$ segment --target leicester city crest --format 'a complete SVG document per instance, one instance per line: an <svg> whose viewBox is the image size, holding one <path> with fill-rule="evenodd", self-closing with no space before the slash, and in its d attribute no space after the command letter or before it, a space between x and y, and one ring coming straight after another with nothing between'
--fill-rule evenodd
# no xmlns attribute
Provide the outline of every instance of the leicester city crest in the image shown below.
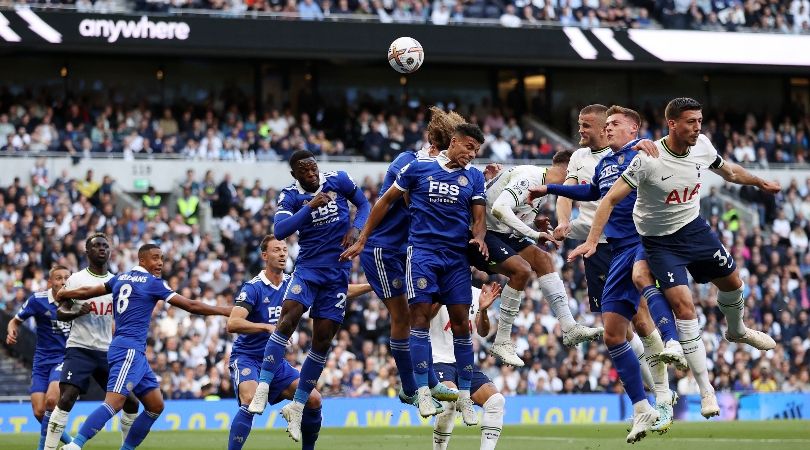
<svg viewBox="0 0 810 450"><path fill-rule="evenodd" d="M330 191L326 193L328 195L331 200L335 200L337 196L337 193L333 191Z"/></svg>
<svg viewBox="0 0 810 450"><path fill-rule="evenodd" d="M460 177L459 175L458 181L457 179L459 185L462 186L467 186L468 184L468 180L466 176L462 175Z"/></svg>
<svg viewBox="0 0 810 450"><path fill-rule="evenodd" d="M251 369L249 368L244 368L241 370L241 374L242 376L246 376L250 375L251 371Z"/></svg>
<svg viewBox="0 0 810 450"><path fill-rule="evenodd" d="M420 289L425 289L427 286L427 280L424 278L419 278L417 281L417 287Z"/></svg>
<svg viewBox="0 0 810 450"><path fill-rule="evenodd" d="M392 286L396 289L400 289L402 286L402 282L401 280L397 278L392 281Z"/></svg>
<svg viewBox="0 0 810 450"><path fill-rule="evenodd" d="M620 165L624 163L625 159L625 155L623 154L622 154L618 156L618 164Z"/></svg>
<svg viewBox="0 0 810 450"><path fill-rule="evenodd" d="M291 287L291 292L294 294L300 294L302 291L302 287L300 284L296 284Z"/></svg>

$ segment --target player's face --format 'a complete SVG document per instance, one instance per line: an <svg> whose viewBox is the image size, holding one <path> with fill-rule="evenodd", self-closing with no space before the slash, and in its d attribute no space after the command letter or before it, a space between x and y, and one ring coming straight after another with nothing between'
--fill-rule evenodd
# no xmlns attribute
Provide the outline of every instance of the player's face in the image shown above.
<svg viewBox="0 0 810 450"><path fill-rule="evenodd" d="M470 163L477 155L480 145L476 140L470 137L456 135L451 140L447 153L448 158L452 161L463 167Z"/></svg>
<svg viewBox="0 0 810 450"><path fill-rule="evenodd" d="M578 121L580 138L579 145L584 147L588 147L592 148L597 145L604 138L605 128L605 123L595 114L580 114Z"/></svg>
<svg viewBox="0 0 810 450"><path fill-rule="evenodd" d="M613 114L607 118L605 129L605 131L608 143L612 148L620 148L635 138L638 132L638 126L629 118L622 114Z"/></svg>
<svg viewBox="0 0 810 450"><path fill-rule="evenodd" d="M155 248L148 251L139 262L142 267L144 267L147 271L155 276L160 277L162 274L163 260L162 249Z"/></svg>
<svg viewBox="0 0 810 450"><path fill-rule="evenodd" d="M317 190L319 185L319 172L317 163L314 158L307 158L297 162L294 168L291 172L292 176L299 182L304 189L310 192L313 192Z"/></svg>
<svg viewBox="0 0 810 450"><path fill-rule="evenodd" d="M679 118L675 120L668 120L670 131L677 140L681 142L685 142L687 145L692 146L696 144L701 131L703 118L702 111L699 110L687 111L682 112Z"/></svg>
<svg viewBox="0 0 810 450"><path fill-rule="evenodd" d="M70 275L70 271L60 269L53 271L49 277L48 282L50 288L55 292L56 292L62 289Z"/></svg>
<svg viewBox="0 0 810 450"><path fill-rule="evenodd" d="M266 250L262 255L268 268L279 271L285 269L288 253L288 248L285 241L273 240L268 243Z"/></svg>
<svg viewBox="0 0 810 450"><path fill-rule="evenodd" d="M110 248L108 240L101 237L97 237L90 242L86 250L87 256L90 261L97 265L101 265L106 264L110 256Z"/></svg>

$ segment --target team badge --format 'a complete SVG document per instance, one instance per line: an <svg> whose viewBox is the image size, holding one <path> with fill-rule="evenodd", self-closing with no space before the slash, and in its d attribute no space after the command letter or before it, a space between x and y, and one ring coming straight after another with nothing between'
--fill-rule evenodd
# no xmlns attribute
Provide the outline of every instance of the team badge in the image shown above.
<svg viewBox="0 0 810 450"><path fill-rule="evenodd" d="M458 181L457 179L459 185L462 186L467 186L468 184L468 180L466 176L462 175L460 177L459 175Z"/></svg>
<svg viewBox="0 0 810 450"><path fill-rule="evenodd" d="M623 154L618 156L618 164L621 165L625 160L625 154L624 156Z"/></svg>
<svg viewBox="0 0 810 450"><path fill-rule="evenodd" d="M522 189L528 189L529 185L529 181L525 179L521 179L519 183L519 187Z"/></svg>
<svg viewBox="0 0 810 450"><path fill-rule="evenodd" d="M431 175L432 176L428 176L427 179L428 181L432 181L433 180L433 176Z"/></svg>
<svg viewBox="0 0 810 450"><path fill-rule="evenodd" d="M249 368L244 368L241 370L241 374L242 376L246 376L250 375L251 371L251 369Z"/></svg>
<svg viewBox="0 0 810 450"><path fill-rule="evenodd" d="M417 281L417 287L420 289L425 289L427 286L427 280L424 278L419 278Z"/></svg>
<svg viewBox="0 0 810 450"><path fill-rule="evenodd" d="M400 289L402 286L402 281L399 279L394 279L392 282L392 286L396 289Z"/></svg>
<svg viewBox="0 0 810 450"><path fill-rule="evenodd" d="M246 296L246 292L242 291L238 296L236 299L237 302L241 302L246 300L247 294Z"/></svg>
<svg viewBox="0 0 810 450"><path fill-rule="evenodd" d="M302 286L299 284L297 284L292 286L291 291L294 294L300 294L302 291Z"/></svg>
<svg viewBox="0 0 810 450"><path fill-rule="evenodd" d="M52 316L51 315L51 312L50 311L46 311L45 315L48 317Z"/></svg>
<svg viewBox="0 0 810 450"><path fill-rule="evenodd" d="M337 196L337 193L333 191L329 191L331 192L327 192L327 194L331 200L335 200Z"/></svg>
<svg viewBox="0 0 810 450"><path fill-rule="evenodd" d="M131 381L126 383L126 389L129 391L131 391L134 387L133 381L132 383Z"/></svg>

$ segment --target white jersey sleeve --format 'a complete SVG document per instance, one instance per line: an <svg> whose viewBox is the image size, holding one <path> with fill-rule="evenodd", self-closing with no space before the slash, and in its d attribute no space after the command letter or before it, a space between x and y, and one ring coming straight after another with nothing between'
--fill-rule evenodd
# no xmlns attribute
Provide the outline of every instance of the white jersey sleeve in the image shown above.
<svg viewBox="0 0 810 450"><path fill-rule="evenodd" d="M91 350L107 351L111 343L113 330L113 318L112 295L108 294L86 300L74 300L72 311L78 311L85 302L90 304L90 312L73 320L71 329L66 346L83 348ZM71 275L65 285L66 289L72 289L84 286L94 286L103 284L114 276L109 273L103 276L92 274L87 268Z"/></svg>
<svg viewBox="0 0 810 450"><path fill-rule="evenodd" d="M603 157L611 153L610 147L595 151L586 147L578 149L573 153L569 162L566 179L571 179L575 181L579 184L590 184L593 178L596 166ZM568 238L579 240L583 240L587 239L599 202L598 200L588 202L582 201L577 202L579 215L570 222L571 226ZM602 243L606 242L604 236L601 236L599 242Z"/></svg>
<svg viewBox="0 0 810 450"><path fill-rule="evenodd" d="M536 240L540 234L529 225L533 223L542 201L542 199L529 204L529 190L545 184L546 168L528 165L514 167L504 174L488 189L487 195L490 202L487 213L487 224L489 230L501 233L510 234L514 233Z"/></svg>
<svg viewBox="0 0 810 450"><path fill-rule="evenodd" d="M453 337L450 325L449 314L446 306L441 306L436 316L431 319L429 333L430 335L433 363L442 363L455 364L456 361L454 353ZM479 308L479 303L480 289L472 287L472 303L470 309L469 319L471 323L471 331L475 334L475 317Z"/></svg>

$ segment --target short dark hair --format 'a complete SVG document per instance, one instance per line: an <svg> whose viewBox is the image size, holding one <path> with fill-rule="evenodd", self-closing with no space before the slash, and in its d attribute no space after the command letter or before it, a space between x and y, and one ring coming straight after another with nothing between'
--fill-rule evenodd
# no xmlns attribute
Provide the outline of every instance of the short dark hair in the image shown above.
<svg viewBox="0 0 810 450"><path fill-rule="evenodd" d="M569 150L562 150L554 154L552 160L552 164L556 165L559 164L569 164L570 160L574 150L567 149Z"/></svg>
<svg viewBox="0 0 810 450"><path fill-rule="evenodd" d="M586 106L580 110L580 115L593 114L606 115L607 110L608 112L608 107L604 105L600 104L593 104Z"/></svg>
<svg viewBox="0 0 810 450"><path fill-rule="evenodd" d="M157 245L153 243L148 243L141 246L138 251L138 256L139 258L143 257L146 253L154 249L159 249L161 248Z"/></svg>
<svg viewBox="0 0 810 450"><path fill-rule="evenodd" d="M681 97L670 100L665 109L665 120L675 120L679 118L684 111L699 111L703 109L702 105L694 99L686 97Z"/></svg>
<svg viewBox="0 0 810 450"><path fill-rule="evenodd" d="M108 237L103 233L97 232L91 234L86 238L85 243L85 249L87 249L92 241L97 238L101 238L107 240L109 244L109 240Z"/></svg>
<svg viewBox="0 0 810 450"><path fill-rule="evenodd" d="M70 269L65 266L61 265L56 265L52 266L48 273L50 278L56 271L63 270L68 271L70 274Z"/></svg>
<svg viewBox="0 0 810 450"><path fill-rule="evenodd" d="M314 158L314 154L309 151L305 150L297 150L291 155L289 160L289 164L291 168L295 168L295 164L300 161L306 159L310 158Z"/></svg>
<svg viewBox="0 0 810 450"><path fill-rule="evenodd" d="M621 114L635 122L638 127L642 126L641 125L641 118L639 113L632 109L616 105L612 105L606 112L606 115L609 116L616 114Z"/></svg>
<svg viewBox="0 0 810 450"><path fill-rule="evenodd" d="M265 252L270 242L274 240L277 240L274 235L268 234L263 238L260 244L260 250L261 252Z"/></svg>
<svg viewBox="0 0 810 450"><path fill-rule="evenodd" d="M483 144L485 140L483 133L477 124L464 123L456 126L454 132L455 134L460 136L469 137L475 140L480 144Z"/></svg>

